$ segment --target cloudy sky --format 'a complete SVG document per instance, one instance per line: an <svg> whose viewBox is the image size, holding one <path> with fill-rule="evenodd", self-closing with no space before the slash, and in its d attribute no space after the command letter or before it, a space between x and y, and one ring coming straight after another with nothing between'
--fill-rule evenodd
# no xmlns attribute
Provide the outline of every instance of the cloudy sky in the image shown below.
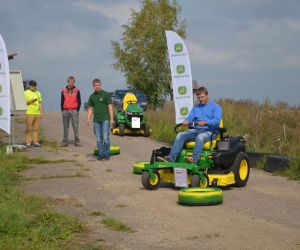
<svg viewBox="0 0 300 250"><path fill-rule="evenodd" d="M181 18L187 19L187 35L186 44L189 51L192 68L193 79L197 80L199 84L207 86L211 97L218 98L248 99L263 101L266 97L275 102L279 100L294 105L300 105L300 1L296 0L178 0L182 8ZM60 92L66 82L68 75L74 75L77 79L77 84L83 95L84 102L92 91L91 84L92 79L98 77L102 79L104 89L108 91L126 87L124 77L112 68L113 62L111 40L120 40L122 31L121 25L127 22L131 9L140 10L140 0L54 0L50 1L42 0L0 0L0 33L6 43L8 53L18 52L18 56L10 62L10 69L20 69L24 79L35 79L38 83L38 87L44 96L44 105L47 110L59 110Z"/></svg>

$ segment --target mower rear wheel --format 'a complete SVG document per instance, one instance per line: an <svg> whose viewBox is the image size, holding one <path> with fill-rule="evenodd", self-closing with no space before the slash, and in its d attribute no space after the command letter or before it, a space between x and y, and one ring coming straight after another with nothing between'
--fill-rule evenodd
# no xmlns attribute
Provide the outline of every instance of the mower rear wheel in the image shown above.
<svg viewBox="0 0 300 250"><path fill-rule="evenodd" d="M125 124L121 123L119 125L119 134L120 136L124 136L125 130Z"/></svg>
<svg viewBox="0 0 300 250"><path fill-rule="evenodd" d="M244 187L247 183L249 177L250 171L249 159L246 153L242 152L240 152L236 157L233 164L231 168L231 170L234 174L235 182L234 186L239 187Z"/></svg>
<svg viewBox="0 0 300 250"><path fill-rule="evenodd" d="M209 179L207 174L205 173L203 173L205 180L205 182L201 181L200 176L197 174L193 174L192 176L191 183L191 187L200 187L204 188L208 186L209 182Z"/></svg>
<svg viewBox="0 0 300 250"><path fill-rule="evenodd" d="M145 124L144 131L144 135L145 137L149 137L150 135L150 126L147 124Z"/></svg>
<svg viewBox="0 0 300 250"><path fill-rule="evenodd" d="M150 176L149 172L148 171L144 171L141 178L142 183L145 188L149 190L153 190L158 188L160 181L160 176L158 172L154 172L155 177L156 177L154 181Z"/></svg>

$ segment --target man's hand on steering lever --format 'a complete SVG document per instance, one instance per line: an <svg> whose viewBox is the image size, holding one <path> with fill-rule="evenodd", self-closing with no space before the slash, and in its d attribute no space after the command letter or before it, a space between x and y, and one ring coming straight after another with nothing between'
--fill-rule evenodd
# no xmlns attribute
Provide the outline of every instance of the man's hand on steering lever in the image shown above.
<svg viewBox="0 0 300 250"><path fill-rule="evenodd" d="M184 120L182 123L183 124L181 125L188 126L189 122L188 124L188 121Z"/></svg>

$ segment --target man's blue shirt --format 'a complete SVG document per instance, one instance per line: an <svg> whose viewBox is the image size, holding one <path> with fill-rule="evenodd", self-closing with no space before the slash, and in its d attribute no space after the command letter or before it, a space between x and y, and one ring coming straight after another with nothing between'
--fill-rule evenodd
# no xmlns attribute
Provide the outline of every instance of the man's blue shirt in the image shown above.
<svg viewBox="0 0 300 250"><path fill-rule="evenodd" d="M208 104L204 104L198 103L200 104L195 105L185 120L191 123L199 121L204 121L215 129L219 128L220 123L222 116L222 110L219 104L215 103L213 100L209 100ZM212 130L209 127L196 125L195 128L197 129Z"/></svg>

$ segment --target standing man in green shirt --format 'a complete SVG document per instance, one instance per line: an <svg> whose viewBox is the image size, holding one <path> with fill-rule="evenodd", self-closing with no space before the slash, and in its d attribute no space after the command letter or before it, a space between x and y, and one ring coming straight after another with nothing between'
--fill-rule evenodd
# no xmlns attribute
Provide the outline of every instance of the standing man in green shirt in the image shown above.
<svg viewBox="0 0 300 250"><path fill-rule="evenodd" d="M24 94L27 105L26 116L26 146L27 148L31 147L32 142L34 147L39 147L40 145L38 141L38 135L40 123L40 120L42 117L43 112L42 107L42 98L41 94L36 88L37 84L35 80L31 80L29 84L29 89L26 90ZM32 137L31 135L32 132Z"/></svg>
<svg viewBox="0 0 300 250"><path fill-rule="evenodd" d="M93 82L94 93L90 95L88 102L88 110L87 125L89 126L93 114L94 132L96 136L98 151L98 160L109 160L110 156L110 142L109 138L110 128L114 124L113 113L112 101L110 95L105 91L101 89L101 83L100 79L94 79Z"/></svg>

